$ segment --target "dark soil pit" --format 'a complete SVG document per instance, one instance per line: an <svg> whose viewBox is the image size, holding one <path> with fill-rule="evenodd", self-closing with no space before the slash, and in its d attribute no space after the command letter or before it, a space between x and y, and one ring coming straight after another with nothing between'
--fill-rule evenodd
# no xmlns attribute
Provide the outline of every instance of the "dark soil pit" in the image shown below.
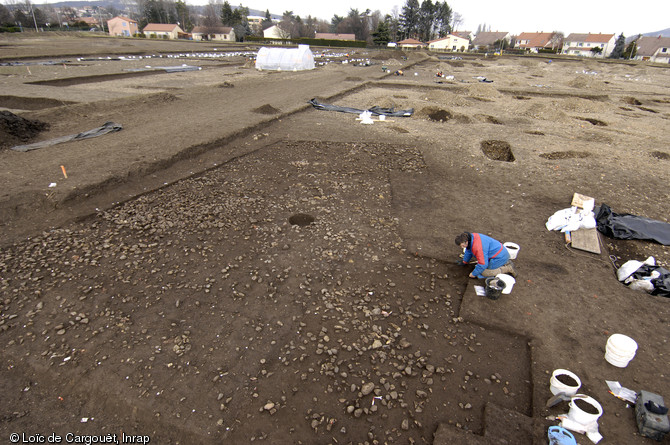
<svg viewBox="0 0 670 445"><path fill-rule="evenodd" d="M231 83L227 81L226 81L222 83L217 85L218 88L234 88L234 84Z"/></svg>
<svg viewBox="0 0 670 445"><path fill-rule="evenodd" d="M38 110L72 104L77 103L70 101L63 101L54 99L46 98L23 97L13 96L0 96L0 107L24 110Z"/></svg>
<svg viewBox="0 0 670 445"><path fill-rule="evenodd" d="M514 99L521 100L529 100L532 98L525 96L516 95L512 97L514 97Z"/></svg>
<svg viewBox="0 0 670 445"><path fill-rule="evenodd" d="M661 104L668 104L670 103L670 99L652 99L652 103L653 102Z"/></svg>
<svg viewBox="0 0 670 445"><path fill-rule="evenodd" d="M652 157L653 157L659 160L670 160L670 154L668 153L663 152L659 151L655 151L650 153Z"/></svg>
<svg viewBox="0 0 670 445"><path fill-rule="evenodd" d="M527 134L534 135L544 136L546 134L540 131L526 131Z"/></svg>
<svg viewBox="0 0 670 445"><path fill-rule="evenodd" d="M626 97L622 99L624 100L622 101L630 105L633 105L638 106L643 104L640 101L633 97Z"/></svg>
<svg viewBox="0 0 670 445"><path fill-rule="evenodd" d="M144 71L110 74L86 76L68 78L64 78L31 82L27 84L38 85L45 85L62 87L92 83L103 82L129 78L149 76L160 74L166 74L166 70L153 70L149 71Z"/></svg>
<svg viewBox="0 0 670 445"><path fill-rule="evenodd" d="M505 141L493 140L481 141L481 148L486 157L492 160L508 162L513 162L515 158L512 152L511 147L509 143Z"/></svg>
<svg viewBox="0 0 670 445"><path fill-rule="evenodd" d="M473 96L469 96L465 98L472 101L483 102L494 102L494 100L492 99L480 97Z"/></svg>
<svg viewBox="0 0 670 445"><path fill-rule="evenodd" d="M476 115L475 117L483 122L489 123L497 125L503 125L503 123L499 120L493 116L487 115Z"/></svg>
<svg viewBox="0 0 670 445"><path fill-rule="evenodd" d="M657 114L659 112L656 110L641 106L638 106L638 109L648 112Z"/></svg>
<svg viewBox="0 0 670 445"><path fill-rule="evenodd" d="M277 114L281 113L279 112L281 111L268 104L265 104L265 105L259 107L252 110L254 113L270 115Z"/></svg>
<svg viewBox="0 0 670 445"><path fill-rule="evenodd" d="M298 213L291 216L288 221L292 225L296 225L302 227L308 226L315 222L316 218L311 215L303 213Z"/></svg>
<svg viewBox="0 0 670 445"><path fill-rule="evenodd" d="M558 152L544 153L539 155L539 157L550 160L566 159L581 158L585 158L590 156L590 154L585 152L575 151L569 150L571 151Z"/></svg>
<svg viewBox="0 0 670 445"><path fill-rule="evenodd" d="M398 126L393 126L389 128L396 132L404 134L409 133L409 130L406 129Z"/></svg>
<svg viewBox="0 0 670 445"><path fill-rule="evenodd" d="M597 119L584 117L577 117L577 119L585 121L590 123L595 126L607 126L607 123L604 122Z"/></svg>
<svg viewBox="0 0 670 445"><path fill-rule="evenodd" d="M39 133L48 129L49 124L35 120L26 119L16 115L8 111L0 111L0 149L8 148L13 146L20 142L25 142L30 140L39 134Z"/></svg>
<svg viewBox="0 0 670 445"><path fill-rule="evenodd" d="M624 107L623 106L619 107L621 110L628 111L636 111L633 109L628 107Z"/></svg>
<svg viewBox="0 0 670 445"><path fill-rule="evenodd" d="M391 97L398 99L407 99L408 97L404 95L394 95Z"/></svg>
<svg viewBox="0 0 670 445"><path fill-rule="evenodd" d="M422 110L422 114L427 115L430 120L437 122L446 122L453 118L453 114L449 111L441 109L433 108L426 108Z"/></svg>

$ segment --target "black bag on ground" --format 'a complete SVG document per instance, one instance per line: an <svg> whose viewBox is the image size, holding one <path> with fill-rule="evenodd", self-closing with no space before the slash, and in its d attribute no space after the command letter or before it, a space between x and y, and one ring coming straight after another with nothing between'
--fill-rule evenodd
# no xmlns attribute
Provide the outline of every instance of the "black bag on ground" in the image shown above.
<svg viewBox="0 0 670 445"><path fill-rule="evenodd" d="M670 224L660 221L629 214L621 214L613 213L610 207L603 203L600 207L595 209L597 225L597 230L607 236L617 239L631 240L630 239L655 241L664 245L670 245Z"/></svg>

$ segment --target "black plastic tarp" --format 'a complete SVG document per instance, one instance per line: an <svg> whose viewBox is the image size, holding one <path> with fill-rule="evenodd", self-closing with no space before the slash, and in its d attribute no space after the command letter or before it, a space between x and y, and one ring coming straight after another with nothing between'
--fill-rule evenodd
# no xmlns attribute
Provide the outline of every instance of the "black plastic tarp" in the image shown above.
<svg viewBox="0 0 670 445"><path fill-rule="evenodd" d="M651 293L651 295L657 295L665 297L670 297L670 271L658 266L652 266L644 264L630 276L636 280L647 279L652 276L652 272L657 272L661 275L656 278L651 278L650 280L654 287L654 289Z"/></svg>
<svg viewBox="0 0 670 445"><path fill-rule="evenodd" d="M664 245L670 245L670 224L664 222L629 214L622 214L614 213L608 205L602 204L599 209L595 209L597 225L597 230L607 236L617 239L632 240L630 239L655 241Z"/></svg>
<svg viewBox="0 0 670 445"><path fill-rule="evenodd" d="M112 122L105 122L102 126L79 133L60 137L27 145L23 145L11 147L11 150L22 152L25 152L55 145L66 142L87 139L101 136L113 132L120 131L123 127L119 124Z"/></svg>
<svg viewBox="0 0 670 445"><path fill-rule="evenodd" d="M317 99L314 98L309 101L313 106L315 108L321 110L335 111L356 114L360 114L367 111L374 115L382 115L396 117L411 117L414 111L413 108L405 110L395 110L392 108L385 108L374 106L366 110L347 107L343 107L327 104L320 103Z"/></svg>

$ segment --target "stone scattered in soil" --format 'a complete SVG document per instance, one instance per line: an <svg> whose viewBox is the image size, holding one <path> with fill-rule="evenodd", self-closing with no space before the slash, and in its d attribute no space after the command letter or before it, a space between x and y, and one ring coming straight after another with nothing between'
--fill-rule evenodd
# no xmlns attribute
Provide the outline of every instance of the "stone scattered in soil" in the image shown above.
<svg viewBox="0 0 670 445"><path fill-rule="evenodd" d="M670 160L670 154L665 152L659 151L653 151L651 154L651 156L659 160Z"/></svg>
<svg viewBox="0 0 670 445"><path fill-rule="evenodd" d="M0 149L8 148L23 142L29 141L39 134L39 133L48 129L49 124L35 120L26 119L16 115L8 111L0 111Z"/></svg>

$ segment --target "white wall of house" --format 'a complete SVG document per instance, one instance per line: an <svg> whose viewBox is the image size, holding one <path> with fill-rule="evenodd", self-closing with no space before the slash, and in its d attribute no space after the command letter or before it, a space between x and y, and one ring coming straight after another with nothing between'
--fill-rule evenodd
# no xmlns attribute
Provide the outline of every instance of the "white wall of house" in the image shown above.
<svg viewBox="0 0 670 445"><path fill-rule="evenodd" d="M448 35L446 38L435 41L429 43L428 46L430 50L443 51L461 51L461 49L467 50L469 45L469 41L460 37L452 35Z"/></svg>

